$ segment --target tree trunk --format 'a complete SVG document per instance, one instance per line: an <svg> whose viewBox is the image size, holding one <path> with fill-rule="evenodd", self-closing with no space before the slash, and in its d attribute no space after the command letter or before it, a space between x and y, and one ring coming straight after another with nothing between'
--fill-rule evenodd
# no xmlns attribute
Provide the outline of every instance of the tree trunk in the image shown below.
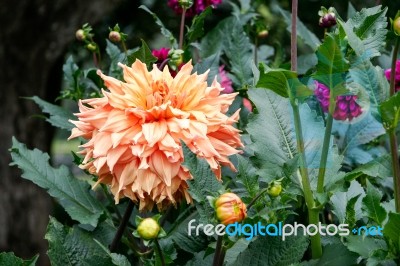
<svg viewBox="0 0 400 266"><path fill-rule="evenodd" d="M30 258L36 254L40 253L39 265L48 265L48 259L45 253L47 249L47 243L44 239L45 232L52 206L51 200L47 193L32 183L21 178L21 173L14 167L8 167L11 160L8 150L11 146L11 140L12 136L25 143L30 148L36 147L44 151L48 151L53 132L50 126L43 121L31 116L41 113L34 103L20 97L36 95L51 102L59 94L62 76L61 69L64 53L68 44L73 40L76 29L86 22L93 24L110 11L122 0L79 1L75 0L24 0L14 1L0 0L0 107L0 251L12 251L18 256L25 258Z"/></svg>

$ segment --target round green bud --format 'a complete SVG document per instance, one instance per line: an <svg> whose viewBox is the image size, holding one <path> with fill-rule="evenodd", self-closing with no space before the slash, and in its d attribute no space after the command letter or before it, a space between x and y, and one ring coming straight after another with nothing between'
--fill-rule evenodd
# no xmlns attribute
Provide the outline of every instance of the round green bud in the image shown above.
<svg viewBox="0 0 400 266"><path fill-rule="evenodd" d="M400 16L396 18L393 22L393 29L396 35L400 36Z"/></svg>
<svg viewBox="0 0 400 266"><path fill-rule="evenodd" d="M267 192L271 197L275 197L279 196L282 190L282 187L281 182L277 181L273 181L269 186Z"/></svg>
<svg viewBox="0 0 400 266"><path fill-rule="evenodd" d="M144 218L139 224L137 228L137 232L142 239L146 240L156 239L160 231L160 226L157 221L156 221L152 218Z"/></svg>

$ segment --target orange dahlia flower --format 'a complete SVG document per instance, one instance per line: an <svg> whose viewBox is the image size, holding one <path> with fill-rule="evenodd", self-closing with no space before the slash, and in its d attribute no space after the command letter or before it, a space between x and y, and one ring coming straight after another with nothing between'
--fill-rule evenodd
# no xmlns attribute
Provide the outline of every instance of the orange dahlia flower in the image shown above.
<svg viewBox="0 0 400 266"><path fill-rule="evenodd" d="M98 183L109 184L117 204L120 198L127 197L140 204L139 209L151 209L155 203L160 209L183 198L190 203L191 198L187 191L188 186L186 181L192 177L188 170L181 165L184 159L180 139L195 153L206 160L218 179L221 180L221 166L224 165L236 170L227 157L241 151L235 149L242 146L238 129L232 126L239 119L239 110L230 117L225 114L237 94L219 94L224 90L215 79L211 86L207 86L207 73L199 75L195 73L191 74L193 67L191 62L184 65L174 78L166 65L162 72L154 65L150 73L142 62L138 60L131 67L121 64L125 82L109 77L98 71L108 90L101 90L104 97L81 100L79 106L78 121L70 121L76 125L69 139L79 137L87 139L80 152L84 157L81 167L98 176Z"/></svg>

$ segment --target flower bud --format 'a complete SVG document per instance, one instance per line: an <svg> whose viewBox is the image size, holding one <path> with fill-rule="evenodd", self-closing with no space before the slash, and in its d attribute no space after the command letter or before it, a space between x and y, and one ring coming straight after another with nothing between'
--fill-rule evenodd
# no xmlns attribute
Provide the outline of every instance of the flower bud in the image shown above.
<svg viewBox="0 0 400 266"><path fill-rule="evenodd" d="M75 36L78 41L84 41L86 39L86 35L84 31L85 30L80 29L76 31Z"/></svg>
<svg viewBox="0 0 400 266"><path fill-rule="evenodd" d="M97 48L97 47L96 43L92 43L94 42L87 44L86 47L89 51L94 52L96 52Z"/></svg>
<svg viewBox="0 0 400 266"><path fill-rule="evenodd" d="M393 29L396 35L400 36L400 16L398 16L393 22Z"/></svg>
<svg viewBox="0 0 400 266"><path fill-rule="evenodd" d="M178 3L181 8L186 8L186 9L190 8L193 4L193 0L178 0Z"/></svg>
<svg viewBox="0 0 400 266"><path fill-rule="evenodd" d="M319 22L319 26L323 27L324 28L329 28L337 24L336 17L336 15L333 8L332 7L327 10L325 7L322 7L320 11L318 13L320 17Z"/></svg>
<svg viewBox="0 0 400 266"><path fill-rule="evenodd" d="M182 65L183 61L183 55L184 51L180 49L173 49L169 50L168 56L170 60L169 62L169 66L174 70L177 70L180 65Z"/></svg>
<svg viewBox="0 0 400 266"><path fill-rule="evenodd" d="M280 181L273 181L269 186L267 190L267 192L271 197L275 197L279 196L282 190L282 186Z"/></svg>
<svg viewBox="0 0 400 266"><path fill-rule="evenodd" d="M247 217L247 210L246 206L242 201L236 194L232 193L223 193L215 202L215 207L217 219L223 224L226 225L231 224L236 222L240 222Z"/></svg>
<svg viewBox="0 0 400 266"><path fill-rule="evenodd" d="M265 29L258 32L258 37L260 38L264 38L268 37L269 32L267 32L269 31Z"/></svg>
<svg viewBox="0 0 400 266"><path fill-rule="evenodd" d="M139 236L145 240L149 240L157 238L161 228L157 221L152 218L144 218L139 224L137 228L137 232Z"/></svg>
<svg viewBox="0 0 400 266"><path fill-rule="evenodd" d="M109 34L109 40L115 43L117 43L121 41L121 34L119 32L115 31L111 31Z"/></svg>

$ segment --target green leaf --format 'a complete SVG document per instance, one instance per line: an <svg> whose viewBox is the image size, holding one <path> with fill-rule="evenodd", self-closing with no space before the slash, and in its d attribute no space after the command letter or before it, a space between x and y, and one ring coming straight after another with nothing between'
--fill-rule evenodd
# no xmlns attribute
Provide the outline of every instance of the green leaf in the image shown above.
<svg viewBox="0 0 400 266"><path fill-rule="evenodd" d="M392 131L396 129L399 121L400 119L400 93L396 93L396 94L392 96L387 100L381 103L379 107L381 114L383 125L387 131Z"/></svg>
<svg viewBox="0 0 400 266"><path fill-rule="evenodd" d="M237 260L233 265L242 266L286 266L300 261L308 247L308 238L300 234L301 235L287 237L284 242L280 237L272 236L262 236L252 241L245 250L240 253Z"/></svg>
<svg viewBox="0 0 400 266"><path fill-rule="evenodd" d="M383 71L379 66L374 67L369 59L360 59L355 62L351 63L351 67L349 70L350 76L353 82L361 86L361 88L365 90L367 95L369 95L369 103L372 114L376 119L380 120L380 114L378 111L378 107L380 103L381 103L389 97L389 84L384 76Z"/></svg>
<svg viewBox="0 0 400 266"><path fill-rule="evenodd" d="M364 8L359 12L356 13L353 17L349 19L346 23L347 28L352 30L358 38L359 37L364 47L365 51L362 55L371 58L380 55L380 51L383 50L386 44L387 24L387 20L386 16L387 8L381 9L381 6L376 6L371 8ZM349 37L349 44L355 40L350 40L351 36L347 36ZM353 49L356 48L352 46ZM360 56L362 54L357 54Z"/></svg>
<svg viewBox="0 0 400 266"><path fill-rule="evenodd" d="M212 265L213 263L213 258L214 258L213 254L211 254L205 257L205 251L201 251L201 252L194 253L194 255L193 259L192 259L185 264L187 266L197 266Z"/></svg>
<svg viewBox="0 0 400 266"><path fill-rule="evenodd" d="M345 223L349 225L349 227L354 227L356 223L357 220L356 219L355 205L357 202L357 201L361 194L358 195L353 197L348 200L346 207L346 214Z"/></svg>
<svg viewBox="0 0 400 266"><path fill-rule="evenodd" d="M157 61L157 58L153 56L151 51L148 46L143 39L142 41L141 39L142 44L141 48L128 56L128 64L130 65L136 61L137 59L148 66L150 66Z"/></svg>
<svg viewBox="0 0 400 266"><path fill-rule="evenodd" d="M22 177L31 181L48 191L51 196L56 198L71 217L73 219L83 224L88 224L96 227L99 218L103 211L102 207L98 201L89 191L89 184L73 177L67 167L63 166L57 169L50 166L49 161L50 157L46 154L36 149L32 150L27 149L25 145L12 138L13 145L11 149L12 162L11 165L15 165L23 171Z"/></svg>
<svg viewBox="0 0 400 266"><path fill-rule="evenodd" d="M350 185L347 192L342 192L338 191L333 194L331 198L331 203L333 208L333 212L337 217L340 223L344 223L346 220L346 216L348 211L347 206L352 198L359 196L354 206L355 216L356 222L363 217L362 215L361 206L362 200L365 196L365 192L361 186L358 182L353 180Z"/></svg>
<svg viewBox="0 0 400 266"><path fill-rule="evenodd" d="M339 36L330 33L326 35L323 43L319 47L316 53L318 59L317 70L313 76L314 78L322 83L332 90L334 90L334 96L338 96L340 94L335 94L335 90L345 81L345 77L347 70L348 72L349 65L342 52L341 49Z"/></svg>
<svg viewBox="0 0 400 266"><path fill-rule="evenodd" d="M346 242L347 247L349 250L358 254L364 258L368 258L372 256L372 255L376 250L383 249L387 249L387 247L386 243L383 239L371 237L364 237L356 235L350 235L346 238L347 240L347 244Z"/></svg>
<svg viewBox="0 0 400 266"><path fill-rule="evenodd" d="M311 90L306 86L299 81L296 73L288 70L282 69L272 69L261 64L260 65L260 77L256 86L256 87L269 89L281 96L287 98L290 90L295 98L301 98L309 96L313 94L312 90Z"/></svg>
<svg viewBox="0 0 400 266"><path fill-rule="evenodd" d="M207 81L208 85L211 86L213 81L214 81L215 77L219 77L219 66L220 54L214 54L209 57L203 59L194 66L193 71L193 72L197 72L198 74L202 74L209 70Z"/></svg>
<svg viewBox="0 0 400 266"><path fill-rule="evenodd" d="M69 90L74 91L78 91L79 89L79 78L82 74L81 70L79 68L75 63L72 56L69 56L66 61L64 65L63 64L64 79Z"/></svg>
<svg viewBox="0 0 400 266"><path fill-rule="evenodd" d="M118 65L119 62L121 62L125 61L126 57L125 53L122 53L118 46L114 44L110 41L106 40L107 45L106 46L106 52L110 59L109 75L113 76L114 77L120 79L122 78L122 69Z"/></svg>
<svg viewBox="0 0 400 266"><path fill-rule="evenodd" d="M90 233L76 226L73 228L69 228L64 226L51 216L45 237L45 238L49 243L48 255L52 265L56 266L58 265L62 266L67 265L81 265L88 266L92 265L103 266L114 265L125 266L127 260L121 255L112 255L103 249L105 248L97 242L91 235Z"/></svg>
<svg viewBox="0 0 400 266"><path fill-rule="evenodd" d="M297 18L297 37L304 41L304 43L308 45L313 51L315 51L321 43L319 39L312 31L308 30L306 26L305 26L299 18ZM292 26L291 18L291 13L285 10L284 10L277 5L274 5L273 8L278 10L282 15L284 19L287 26L287 31L291 33L291 24Z"/></svg>
<svg viewBox="0 0 400 266"><path fill-rule="evenodd" d="M171 45L173 48L177 48L177 42L173 34L167 29L163 23L158 17L156 14L149 10L146 6L143 5L139 6L139 7L151 15L154 19L157 25L160 27L162 35L163 35L170 41Z"/></svg>
<svg viewBox="0 0 400 266"><path fill-rule="evenodd" d="M204 33L204 21L206 17L212 13L212 8L213 7L209 6L201 13L193 18L191 27L188 30L187 35L188 43L191 43L202 37Z"/></svg>
<svg viewBox="0 0 400 266"><path fill-rule="evenodd" d="M351 172L347 174L346 173L345 179L348 180L352 180L360 176L365 175L372 177L381 178L391 177L392 175L392 171L391 158L390 154L386 154L358 167Z"/></svg>
<svg viewBox="0 0 400 266"><path fill-rule="evenodd" d="M24 260L16 256L15 256L13 252L3 252L1 253L0 254L0 265L8 266L35 266L39 255L34 256L33 258L28 260Z"/></svg>
<svg viewBox="0 0 400 266"><path fill-rule="evenodd" d="M358 255L348 250L342 243L337 243L339 244L329 244L324 247L323 255L322 256L316 265L321 266L326 266L347 265L355 265L357 262Z"/></svg>
<svg viewBox="0 0 400 266"><path fill-rule="evenodd" d="M211 218L214 213L213 208L209 204L207 197L212 195L216 193L224 187L218 182L215 175L211 170L210 166L204 159L200 159L183 143L182 143L184 158L184 165L190 172L194 179L188 181L189 188L189 192L193 199L199 203L196 206L196 207L200 215L200 221L203 223L207 223Z"/></svg>
<svg viewBox="0 0 400 266"><path fill-rule="evenodd" d="M178 217L178 222L173 224L173 229L168 233L168 237L170 237L179 248L187 252L192 253L196 253L206 248L208 243L206 235L200 230L200 233L197 237L195 230L192 230L189 235L188 229L188 225L191 220L195 219L197 221L192 223L192 226L197 226L199 223L199 214L196 212L189 214L185 212L181 215L184 220L182 221Z"/></svg>
<svg viewBox="0 0 400 266"><path fill-rule="evenodd" d="M364 212L364 215L368 217L374 221L379 225L383 225L384 220L385 221L387 214L385 210L381 205L382 193L376 188L367 180L367 186L366 195L362 201L362 208Z"/></svg>
<svg viewBox="0 0 400 266"><path fill-rule="evenodd" d="M389 245L394 247L398 252L400 248L400 229L399 231L400 225L400 214L398 213L389 213L389 218L387 223L386 223L384 227L383 232L384 237L388 240Z"/></svg>
<svg viewBox="0 0 400 266"><path fill-rule="evenodd" d="M238 257L240 254L242 252L247 249L249 245L251 242L250 241L243 238L239 238L233 245L233 246L229 248L226 252L226 254L224 260L227 266L232 265L233 265L238 258Z"/></svg>
<svg viewBox="0 0 400 266"><path fill-rule="evenodd" d="M238 169L237 182L243 184L250 197L253 198L257 195L260 189L259 187L259 183L258 178L255 167L253 166L249 160L244 158L243 156L237 155L238 161Z"/></svg>
<svg viewBox="0 0 400 266"><path fill-rule="evenodd" d="M59 106L55 105L43 100L36 96L32 96L34 97L29 97L28 99L32 100L41 107L42 111L45 113L51 114L49 118L46 118L46 121L55 126L59 128L69 130L70 132L74 126L73 124L68 121L71 120L75 120L76 118L72 113L65 109Z"/></svg>

